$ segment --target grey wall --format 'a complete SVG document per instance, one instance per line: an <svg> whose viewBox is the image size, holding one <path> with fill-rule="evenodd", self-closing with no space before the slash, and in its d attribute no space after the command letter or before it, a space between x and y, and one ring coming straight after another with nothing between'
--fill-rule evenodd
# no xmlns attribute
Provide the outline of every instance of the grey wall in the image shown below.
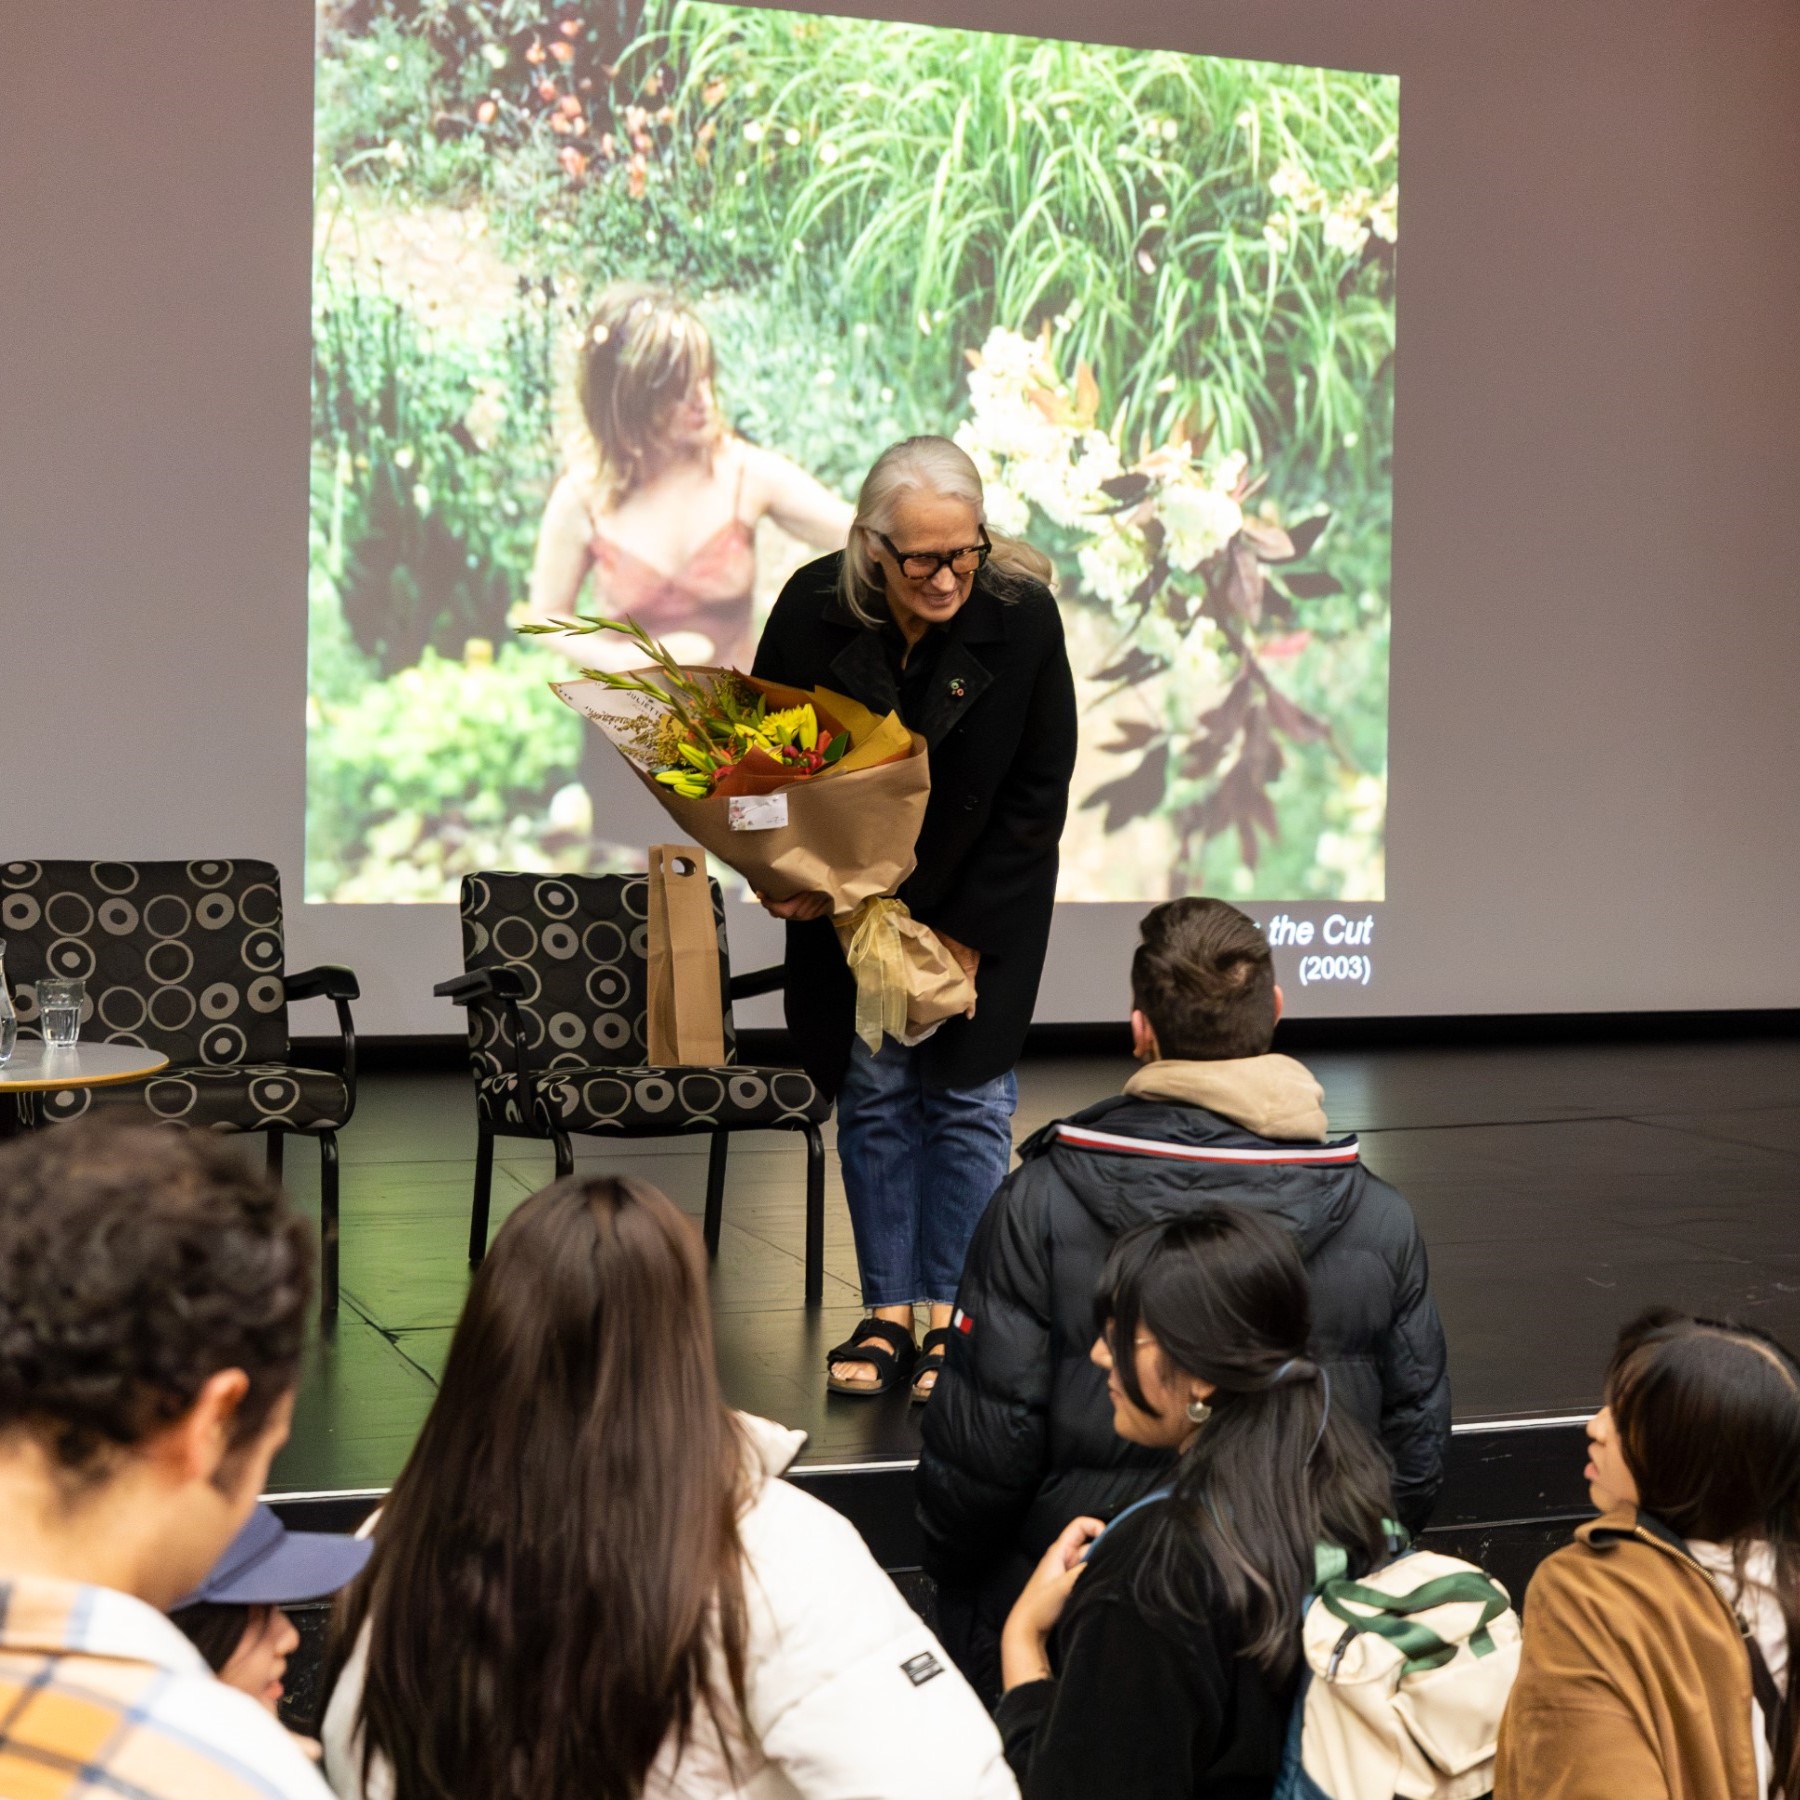
<svg viewBox="0 0 1800 1800"><path fill-rule="evenodd" d="M1183 9L1119 0L1103 16L1071 0L963 0L907 9L920 20L1400 72L1402 77L1402 256L1389 901L1379 922L1378 985L1301 1006L1413 1013L1800 1005L1795 702L1800 693L1800 544L1800 11L1784 0L1510 0L1482 7L1435 0L1222 0ZM0 123L0 856L262 854L301 892L311 33L310 0L92 0L77 9L5 5L6 103ZM356 963L370 1031L448 1030L455 1022L427 990L458 956L450 909L293 907L292 957ZM1040 1017L1115 1017L1134 909L1084 906L1060 915ZM732 927L742 965L774 947L768 923L749 909Z"/></svg>

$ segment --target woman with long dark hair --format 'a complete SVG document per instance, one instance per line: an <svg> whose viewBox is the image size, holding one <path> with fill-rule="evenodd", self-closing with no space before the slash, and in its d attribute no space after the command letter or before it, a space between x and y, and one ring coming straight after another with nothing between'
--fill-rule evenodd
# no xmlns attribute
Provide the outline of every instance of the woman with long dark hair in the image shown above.
<svg viewBox="0 0 1800 1800"><path fill-rule="evenodd" d="M781 1479L804 1435L728 1410L718 1393L699 1232L657 1189L629 1180L570 1176L525 1202L506 1223L469 1292L433 1410L381 1516L372 1561L345 1596L327 1668L326 1769L339 1795L367 1800L634 1800L639 1796L1004 1796L1015 1792L992 1722L844 1518Z"/></svg>
<svg viewBox="0 0 1800 1800"><path fill-rule="evenodd" d="M1311 1321L1306 1273L1292 1232L1251 1209L1219 1205L1126 1232L1107 1261L1096 1303L1095 1363L1107 1370L1116 1431L1133 1444L1179 1452L1172 1480L1105 1526L1092 1517L1075 1521L1048 1551L1008 1618L1002 1639L1001 1731L1026 1800L1120 1793L1136 1800L1265 1800L1273 1789L1300 1672L1300 1618L1315 1581L1317 1545L1337 1545L1355 1576L1384 1559L1392 1503L1387 1466L1373 1440L1331 1403L1327 1377L1307 1355Z"/></svg>
<svg viewBox="0 0 1800 1800"><path fill-rule="evenodd" d="M1521 1670L1500 1732L1496 1800L1748 1800L1800 1795L1800 1737L1789 1674L1790 1645L1800 1624L1800 1369L1791 1353L1761 1331L1656 1308L1625 1327L1607 1374L1604 1405L1588 1425L1590 1497L1602 1515L1541 1565L1527 1593Z"/></svg>

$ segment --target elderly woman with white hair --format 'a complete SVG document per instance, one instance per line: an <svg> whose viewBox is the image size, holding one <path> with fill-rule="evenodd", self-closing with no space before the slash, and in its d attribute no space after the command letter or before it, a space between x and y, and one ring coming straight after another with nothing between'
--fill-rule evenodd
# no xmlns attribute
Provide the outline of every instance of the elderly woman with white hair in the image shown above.
<svg viewBox="0 0 1800 1800"><path fill-rule="evenodd" d="M978 996L973 1010L911 1048L888 1037L873 1055L853 1032L854 988L821 895L769 905L788 922L786 1008L789 1027L810 1073L837 1097L839 1152L868 1318L827 1359L832 1390L874 1396L910 1379L915 1399L928 1397L948 1348L952 1309L968 1243L1011 1158L1016 1062L1032 1013L1046 952L1076 739L1075 694L1046 556L986 528L980 474L951 440L926 435L890 446L864 479L846 549L805 566L784 587L762 635L752 671L762 679L844 692L879 711L894 710L928 743L932 790L903 899L971 971ZM929 1309L924 1342L914 1343L915 1308Z"/></svg>

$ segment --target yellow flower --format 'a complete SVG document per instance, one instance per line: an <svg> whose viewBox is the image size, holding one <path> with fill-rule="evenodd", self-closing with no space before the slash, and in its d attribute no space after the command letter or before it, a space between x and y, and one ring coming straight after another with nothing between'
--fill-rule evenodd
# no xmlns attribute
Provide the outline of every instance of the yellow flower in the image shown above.
<svg viewBox="0 0 1800 1800"><path fill-rule="evenodd" d="M765 717L763 730L775 744L798 744L803 750L811 750L816 746L819 730L816 714L810 705L802 705L771 712Z"/></svg>

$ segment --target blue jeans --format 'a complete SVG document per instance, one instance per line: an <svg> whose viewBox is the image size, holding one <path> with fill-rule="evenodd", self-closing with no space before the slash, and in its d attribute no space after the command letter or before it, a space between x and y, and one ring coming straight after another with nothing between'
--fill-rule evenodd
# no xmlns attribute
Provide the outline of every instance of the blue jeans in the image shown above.
<svg viewBox="0 0 1800 1800"><path fill-rule="evenodd" d="M1018 1085L1011 1072L973 1089L935 1089L923 1083L919 1052L889 1038L873 1056L860 1039L853 1041L850 1063L837 1099L838 1150L855 1240L865 1307L954 1303L968 1244L988 1202L1009 1168Z"/></svg>

